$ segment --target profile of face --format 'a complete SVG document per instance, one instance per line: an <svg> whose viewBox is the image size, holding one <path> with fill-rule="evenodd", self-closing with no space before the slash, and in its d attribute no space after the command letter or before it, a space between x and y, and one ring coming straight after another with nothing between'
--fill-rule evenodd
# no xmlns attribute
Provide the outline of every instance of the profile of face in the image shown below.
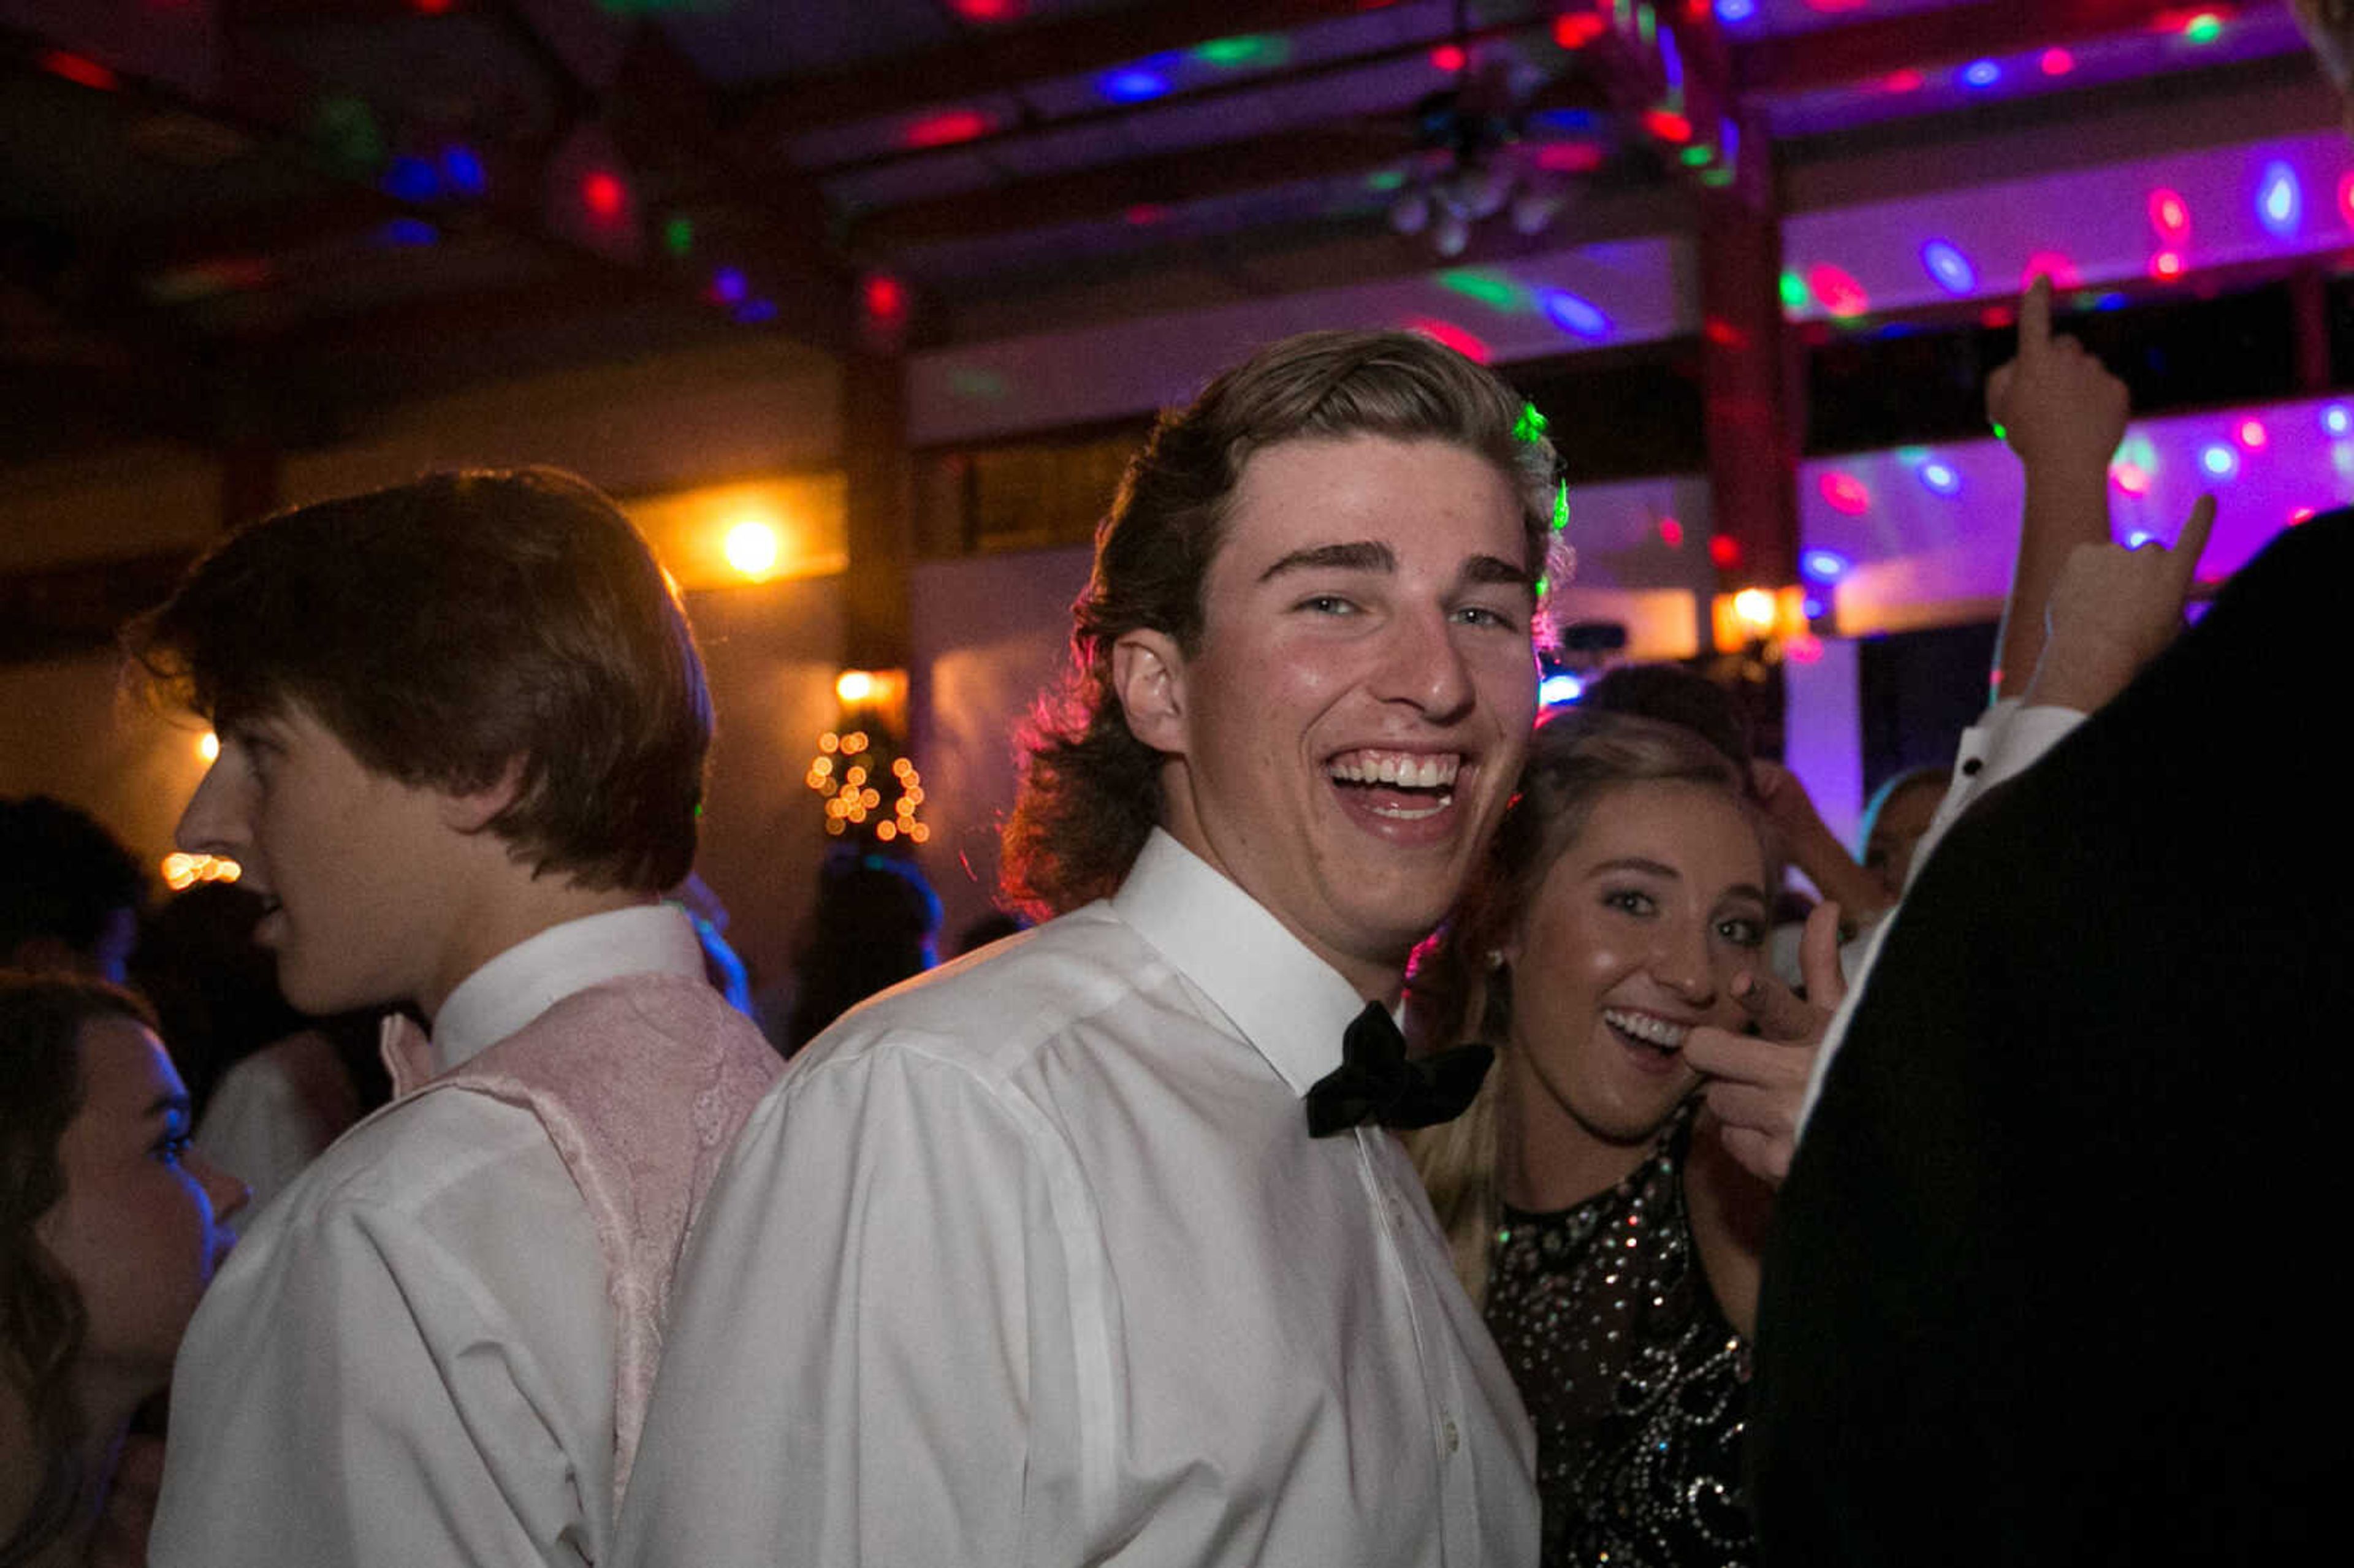
<svg viewBox="0 0 2354 1568"><path fill-rule="evenodd" d="M1943 800L1946 787L1941 776L1931 775L1908 783L1891 793L1874 817L1866 841L1862 863L1864 869L1877 878L1892 901L1902 897L1918 845L1927 832Z"/></svg>
<svg viewBox="0 0 2354 1568"><path fill-rule="evenodd" d="M1699 1082L1681 1053L1685 1035L1698 1024L1737 1029L1744 1016L1730 988L1741 970L1760 967L1769 926L1766 858L1757 832L1729 792L1690 781L1644 781L1616 786L1595 800L1582 830L1550 865L1502 955L1510 967L1511 1023L1501 1070L1531 1139L1585 1136L1619 1147L1649 1141Z"/></svg>
<svg viewBox="0 0 2354 1568"><path fill-rule="evenodd" d="M187 1094L158 1038L127 1016L104 1015L84 1022L76 1039L82 1086L81 1105L59 1139L58 1157L65 1195L37 1224L37 1234L74 1282L87 1312L87 1329L77 1366L83 1379L126 1391L134 1398L164 1386L187 1321L233 1237L223 1223L243 1207L249 1193L242 1181L214 1166L190 1145Z"/></svg>
<svg viewBox="0 0 2354 1568"><path fill-rule="evenodd" d="M1163 826L1234 882L1368 995L1394 986L1407 953L1440 920L1463 885L1514 783L1535 709L1534 595L1520 502L1507 476L1474 451L1445 441L1361 437L1278 442L1247 460L1203 588L1204 630L1190 658L1161 632L1131 632L1114 648L1114 671L1132 733L1166 756Z"/></svg>
<svg viewBox="0 0 2354 1568"><path fill-rule="evenodd" d="M221 727L219 753L182 816L175 836L182 850L231 857L241 866L240 883L266 900L254 940L276 954L281 990L294 1007L313 1014L435 998L463 974L442 978L467 859L469 802L376 772L358 758L328 726L298 703Z"/></svg>

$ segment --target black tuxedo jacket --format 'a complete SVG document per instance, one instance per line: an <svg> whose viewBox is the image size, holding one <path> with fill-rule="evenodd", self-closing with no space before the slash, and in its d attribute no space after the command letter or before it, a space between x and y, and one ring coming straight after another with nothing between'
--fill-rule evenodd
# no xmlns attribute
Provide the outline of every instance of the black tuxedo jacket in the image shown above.
<svg viewBox="0 0 2354 1568"><path fill-rule="evenodd" d="M1921 872L1884 945L1779 1199L1763 1277L1750 1453L1753 1501L1767 1564L2304 1563L2347 1489L2349 1293L2339 1281L2354 1230L2342 1151L2354 1142L2354 767L2345 756L2354 720L2354 514L2341 512L2287 532L2228 583L2200 623L2033 768L1973 807Z"/></svg>

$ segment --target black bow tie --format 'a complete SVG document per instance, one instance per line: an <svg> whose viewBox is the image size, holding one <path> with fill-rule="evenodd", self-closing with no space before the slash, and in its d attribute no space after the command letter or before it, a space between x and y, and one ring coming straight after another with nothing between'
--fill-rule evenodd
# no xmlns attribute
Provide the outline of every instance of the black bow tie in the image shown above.
<svg viewBox="0 0 2354 1568"><path fill-rule="evenodd" d="M1418 1128L1450 1120L1469 1107L1494 1057L1491 1048L1475 1044L1418 1058L1408 1058L1403 1035L1384 1007L1374 1001L1346 1027L1343 1043L1344 1063L1313 1085L1303 1098L1311 1137L1328 1137L1368 1121L1393 1128Z"/></svg>

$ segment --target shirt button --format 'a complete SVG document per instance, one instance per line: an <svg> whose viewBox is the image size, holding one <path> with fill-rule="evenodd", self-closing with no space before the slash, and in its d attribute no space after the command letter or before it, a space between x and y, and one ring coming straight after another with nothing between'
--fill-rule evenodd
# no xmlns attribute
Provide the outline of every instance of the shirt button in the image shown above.
<svg viewBox="0 0 2354 1568"><path fill-rule="evenodd" d="M1458 1450L1460 1436L1457 1424L1451 1417L1443 1422L1442 1432L1446 1451L1451 1455Z"/></svg>
<svg viewBox="0 0 2354 1568"><path fill-rule="evenodd" d="M1983 767L1983 759L1973 758L1965 761L1962 765L1962 772L1967 777L1974 777L1980 772Z"/></svg>

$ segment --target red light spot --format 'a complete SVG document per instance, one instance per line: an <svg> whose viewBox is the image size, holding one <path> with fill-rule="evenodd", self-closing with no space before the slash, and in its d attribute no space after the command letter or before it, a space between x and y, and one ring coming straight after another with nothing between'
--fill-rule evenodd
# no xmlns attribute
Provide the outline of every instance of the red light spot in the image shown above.
<svg viewBox="0 0 2354 1568"><path fill-rule="evenodd" d="M2073 70L2075 63L2072 54L2064 48L2055 47L2045 50L2040 58L2040 66L2044 76L2064 76Z"/></svg>
<svg viewBox="0 0 2354 1568"><path fill-rule="evenodd" d="M1568 173L1585 173L1599 168L1604 161L1604 151L1598 144L1585 143L1549 143L1537 146L1534 157L1539 167L1551 172Z"/></svg>
<svg viewBox="0 0 2354 1568"><path fill-rule="evenodd" d="M863 300L866 313L879 323L896 322L906 313L908 302L905 287L896 278L877 273L867 278L863 284Z"/></svg>
<svg viewBox="0 0 2354 1568"><path fill-rule="evenodd" d="M1434 48L1429 57L1432 64L1438 69L1451 73L1462 71L1469 60L1466 52L1460 46L1449 44Z"/></svg>
<svg viewBox="0 0 2354 1568"><path fill-rule="evenodd" d="M1807 277L1808 285L1815 298L1830 315L1837 317L1859 316L1870 311L1868 293L1852 276L1835 265L1821 263L1811 269Z"/></svg>
<svg viewBox="0 0 2354 1568"><path fill-rule="evenodd" d="M1807 0L1809 8L1819 13L1833 14L1861 9L1867 0Z"/></svg>
<svg viewBox="0 0 2354 1568"><path fill-rule="evenodd" d="M1743 556L1742 547L1737 540L1727 535L1715 535L1709 541L1708 550L1712 564L1720 570L1732 571L1739 568Z"/></svg>
<svg viewBox="0 0 2354 1568"><path fill-rule="evenodd" d="M1980 316L1981 326L1990 329L1999 329L2010 326L2015 319L2014 313L2009 307L2001 305L1992 305L1984 310Z"/></svg>
<svg viewBox="0 0 2354 1568"><path fill-rule="evenodd" d="M1161 222L1169 217L1171 208L1163 205L1152 203L1140 203L1128 207L1123 214L1123 220L1131 227L1145 227Z"/></svg>
<svg viewBox="0 0 2354 1568"><path fill-rule="evenodd" d="M2265 427L2260 420L2251 418L2243 421L2237 429L2237 440L2243 449L2253 450L2264 449L2268 444L2268 432Z"/></svg>
<svg viewBox="0 0 2354 1568"><path fill-rule="evenodd" d="M2149 193L2148 210L2151 223L2162 238L2171 242L2179 242L2188 238L2190 224L2187 204L2179 194L2169 189L2158 188Z"/></svg>
<svg viewBox="0 0 2354 1568"><path fill-rule="evenodd" d="M1013 19L1021 15L1020 0L949 0L951 8L965 20L980 22L997 22Z"/></svg>
<svg viewBox="0 0 2354 1568"><path fill-rule="evenodd" d="M1861 515L1871 508L1870 492L1860 480L1843 471L1833 471L1824 473L1819 482L1819 491L1826 503L1840 514L1851 516Z"/></svg>
<svg viewBox="0 0 2354 1568"><path fill-rule="evenodd" d="M1669 111L1654 109L1644 112L1643 122L1647 129L1655 136L1662 140L1679 143L1688 143L1692 137L1692 125L1687 116Z"/></svg>
<svg viewBox="0 0 2354 1568"><path fill-rule="evenodd" d="M1432 318L1415 318L1405 323L1408 329L1421 334L1460 354L1476 363L1484 365L1490 362L1492 351L1486 342L1454 323Z"/></svg>
<svg viewBox="0 0 2354 1568"><path fill-rule="evenodd" d="M2316 514L2315 508L2308 506L2301 506L2293 510L2288 520L2290 526L2295 526L2306 521Z"/></svg>
<svg viewBox="0 0 2354 1568"><path fill-rule="evenodd" d="M1563 49L1575 50L1584 47L1602 36L1607 30L1607 23L1598 12L1581 12L1560 16L1554 23L1553 36L1556 42Z"/></svg>
<svg viewBox="0 0 2354 1568"><path fill-rule="evenodd" d="M2139 497L2147 494L2150 487L2151 480L2149 474L2137 465L2130 462L2118 462L2112 467L2111 477L2117 489L2128 496Z"/></svg>
<svg viewBox="0 0 2354 1568"><path fill-rule="evenodd" d="M1882 91L1892 94L1905 94L1919 90L1925 84L1925 79L1920 70L1907 68L1890 73L1880 84Z"/></svg>
<svg viewBox="0 0 2354 1568"><path fill-rule="evenodd" d="M2022 269L2020 289L2022 293L2031 288L2038 275L2050 277L2056 291L2072 290L2079 286L2079 274L2072 260L2064 254L2049 251L2038 251L2030 256Z"/></svg>
<svg viewBox="0 0 2354 1568"><path fill-rule="evenodd" d="M46 50L37 58L40 69L65 80L100 90L118 90L121 85L120 79L107 67L83 57L58 50Z"/></svg>
<svg viewBox="0 0 2354 1568"><path fill-rule="evenodd" d="M1685 531L1680 521L1672 516L1661 518L1658 525L1659 536L1665 544L1670 547L1680 548L1684 542Z"/></svg>
<svg viewBox="0 0 2354 1568"><path fill-rule="evenodd" d="M2350 223L2354 223L2354 172L2342 176L2338 187L2338 198L2340 210Z"/></svg>
<svg viewBox="0 0 2354 1568"><path fill-rule="evenodd" d="M2168 250L2159 252L2152 257L2148 268L2149 276L2162 281L2171 281L2179 278L2184 270L2183 258L2177 252Z"/></svg>
<svg viewBox="0 0 2354 1568"><path fill-rule="evenodd" d="M627 200L627 191L622 182L610 172L599 170L588 174L581 182L581 193L583 203L592 216L603 222L612 222L622 215Z"/></svg>
<svg viewBox="0 0 2354 1568"><path fill-rule="evenodd" d="M1823 645L1819 638L1810 632L1802 632L1787 639L1784 645L1784 656L1792 662L1802 664L1811 664L1819 661L1823 655Z"/></svg>
<svg viewBox="0 0 2354 1568"><path fill-rule="evenodd" d="M1703 330L1708 340L1722 346L1737 349L1746 347L1749 341L1748 334L1722 318L1711 317L1705 321Z"/></svg>
<svg viewBox="0 0 2354 1568"><path fill-rule="evenodd" d="M912 148L927 148L956 143L980 137L991 130L991 122L986 115L972 109L952 109L921 118L910 123L902 135L903 144Z"/></svg>
<svg viewBox="0 0 2354 1568"><path fill-rule="evenodd" d="M444 14L451 9L454 0L409 0L412 8L422 15L436 16Z"/></svg>

